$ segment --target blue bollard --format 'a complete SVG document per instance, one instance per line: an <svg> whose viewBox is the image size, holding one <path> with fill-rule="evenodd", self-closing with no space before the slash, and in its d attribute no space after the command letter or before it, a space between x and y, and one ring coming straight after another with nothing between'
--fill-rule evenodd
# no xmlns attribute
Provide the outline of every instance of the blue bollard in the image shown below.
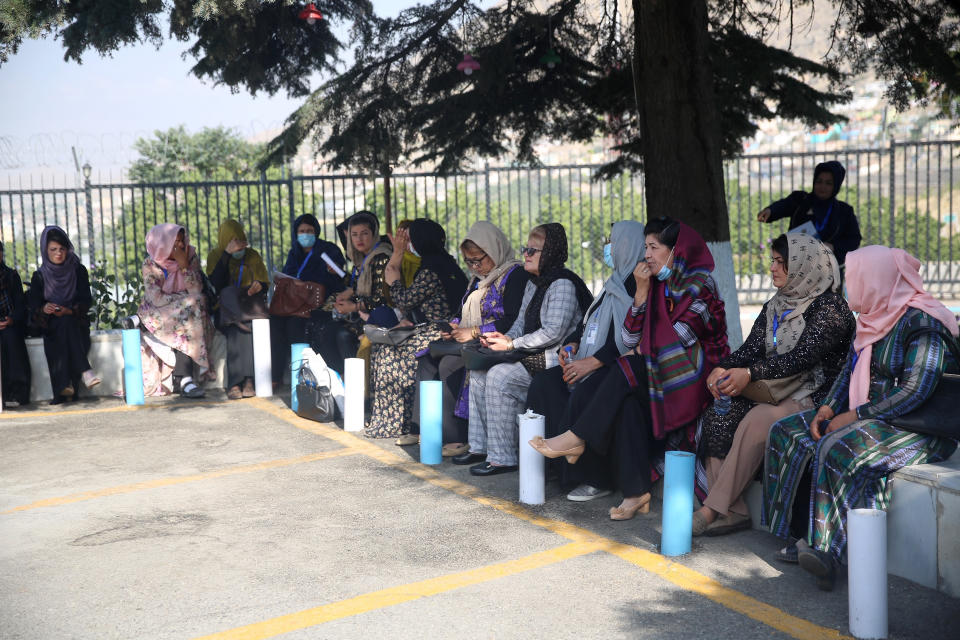
<svg viewBox="0 0 960 640"><path fill-rule="evenodd" d="M679 451L667 451L665 459L665 470L663 498L661 553L665 556L679 556L690 552L692 540L692 526L694 494L695 454Z"/></svg>
<svg viewBox="0 0 960 640"><path fill-rule="evenodd" d="M298 408L298 404L296 391L297 381L297 376L301 365L302 357L302 352L310 346L305 343L293 343L291 347L291 408L295 413Z"/></svg>
<svg viewBox="0 0 960 640"><path fill-rule="evenodd" d="M141 353L140 346L140 329L123 329L122 334L122 348L124 363L124 377L125 399L127 405L145 405L143 382Z"/></svg>
<svg viewBox="0 0 960 640"><path fill-rule="evenodd" d="M442 463L442 381L420 381L420 461L424 464L434 465Z"/></svg>

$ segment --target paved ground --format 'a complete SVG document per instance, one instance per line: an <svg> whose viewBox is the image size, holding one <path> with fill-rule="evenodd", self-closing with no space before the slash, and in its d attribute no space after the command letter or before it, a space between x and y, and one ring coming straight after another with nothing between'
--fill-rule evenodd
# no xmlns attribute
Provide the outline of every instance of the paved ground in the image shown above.
<svg viewBox="0 0 960 640"><path fill-rule="evenodd" d="M628 523L613 523L605 516L615 497L579 505L564 500L553 486L543 509L516 505L516 474L478 480L457 466L423 467L414 461L418 451L358 438L332 427L298 419L277 400L214 401L196 402L166 401L128 410L116 400L0 413L0 636L4 638L305 638L531 638L631 637L636 638L835 638L847 633L846 581L832 594L821 593L801 570L769 560L778 541L758 531L695 542L694 552L674 563L658 555L659 508ZM890 578L891 638L960 638L960 602L903 580Z"/></svg>

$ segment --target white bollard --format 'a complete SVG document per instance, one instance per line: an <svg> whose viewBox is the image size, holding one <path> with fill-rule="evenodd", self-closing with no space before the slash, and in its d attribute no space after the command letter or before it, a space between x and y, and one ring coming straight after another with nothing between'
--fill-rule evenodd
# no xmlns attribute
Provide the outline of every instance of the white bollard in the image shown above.
<svg viewBox="0 0 960 640"><path fill-rule="evenodd" d="M544 416L534 413L529 408L525 414L518 415L520 452L519 459L519 501L524 504L541 505L545 503L545 458L538 452L528 442L537 436L544 437L545 431Z"/></svg>
<svg viewBox="0 0 960 640"><path fill-rule="evenodd" d="M344 429L353 432L362 431L364 427L365 365L365 361L361 358L346 358L345 363L345 384Z"/></svg>
<svg viewBox="0 0 960 640"><path fill-rule="evenodd" d="M270 332L270 319L252 319L252 325L255 372L254 378L257 397L269 397L273 396L272 385L272 362Z"/></svg>
<svg viewBox="0 0 960 640"><path fill-rule="evenodd" d="M863 640L885 639L888 635L887 543L886 512L874 509L852 509L847 512L847 532L849 630L854 637Z"/></svg>

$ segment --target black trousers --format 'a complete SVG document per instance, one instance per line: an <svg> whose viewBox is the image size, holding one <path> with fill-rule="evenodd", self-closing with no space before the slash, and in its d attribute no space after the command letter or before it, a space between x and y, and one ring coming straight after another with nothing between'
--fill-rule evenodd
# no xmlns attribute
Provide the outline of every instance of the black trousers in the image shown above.
<svg viewBox="0 0 960 640"><path fill-rule="evenodd" d="M570 429L587 443L589 448L601 455L609 455L616 467L619 487L625 496L638 496L648 492L651 487L651 459L665 448L665 442L653 439L647 392L645 363L642 357L632 354L626 358L640 387L631 390L627 379L618 365L613 365L599 383L596 390L586 401Z"/></svg>
<svg viewBox="0 0 960 640"><path fill-rule="evenodd" d="M360 339L347 326L343 321L331 319L320 327L311 341L311 346L323 359L327 366L336 371L342 376L344 375L345 359L356 357Z"/></svg>
<svg viewBox="0 0 960 640"><path fill-rule="evenodd" d="M443 443L466 443L468 436L468 420L457 417L454 413L466 373L462 358L458 355L449 355L437 360L426 354L418 359L417 380L414 397L413 412L413 420L419 425L420 419L420 381L438 380L442 382L442 395L443 399L442 416ZM419 432L419 426L414 431Z"/></svg>
<svg viewBox="0 0 960 640"><path fill-rule="evenodd" d="M242 385L245 379L254 377L253 337L251 332L244 331L235 325L230 325L220 329L226 338L226 388Z"/></svg>
<svg viewBox="0 0 960 640"><path fill-rule="evenodd" d="M606 369L598 370L571 389L562 378L562 367L556 365L535 375L528 390L527 407L545 417L545 435L549 438L564 432L580 417L592 397L598 392L606 373ZM588 448L573 466L563 458L548 460L551 474L557 473L562 489L567 490L583 484L605 489L613 487L613 474L606 456Z"/></svg>
<svg viewBox="0 0 960 640"><path fill-rule="evenodd" d="M54 397L58 397L66 387L71 386L75 391L79 390L81 374L91 368L87 356L91 343L88 325L79 323L75 317L69 316L49 316L46 329L43 334L44 351L46 358Z"/></svg>
<svg viewBox="0 0 960 640"><path fill-rule="evenodd" d="M4 399L14 400L22 404L29 401L32 373L26 346L23 328L13 325L5 329L0 330L0 372L2 372L2 394Z"/></svg>
<svg viewBox="0 0 960 640"><path fill-rule="evenodd" d="M291 368L291 357L290 346L295 343L306 343L306 333L307 319L293 316L282 317L278 316L270 316L271 340L272 382L282 382L285 372Z"/></svg>
<svg viewBox="0 0 960 640"><path fill-rule="evenodd" d="M195 377L197 368L195 362L189 356L182 352L174 349L175 361L175 365L172 373L173 377L178 379L186 376Z"/></svg>

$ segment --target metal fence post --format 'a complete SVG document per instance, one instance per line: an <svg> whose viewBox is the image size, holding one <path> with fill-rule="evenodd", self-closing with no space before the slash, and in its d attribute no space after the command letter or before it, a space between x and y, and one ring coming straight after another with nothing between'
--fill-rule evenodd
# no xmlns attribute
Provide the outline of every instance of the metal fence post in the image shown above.
<svg viewBox="0 0 960 640"><path fill-rule="evenodd" d="M489 164L485 163L484 167L485 189L486 211L486 219L489 223L492 219L491 210L490 181L490 175Z"/></svg>
<svg viewBox="0 0 960 640"><path fill-rule="evenodd" d="M896 247L895 238L895 167L895 141L892 137L889 144L889 247Z"/></svg>
<svg viewBox="0 0 960 640"><path fill-rule="evenodd" d="M90 179L92 168L89 163L85 163L82 168L84 179L85 204L87 221L88 245L89 264L91 268L94 266L95 256L94 221L92 202L92 187Z"/></svg>
<svg viewBox="0 0 960 640"><path fill-rule="evenodd" d="M272 257L272 248L273 244L271 239L272 231L270 218L266 211L265 206L266 174L265 170L261 170L260 174L258 198L260 206L261 226L264 230L263 244L262 249L266 262L268 273L272 276L274 269Z"/></svg>

